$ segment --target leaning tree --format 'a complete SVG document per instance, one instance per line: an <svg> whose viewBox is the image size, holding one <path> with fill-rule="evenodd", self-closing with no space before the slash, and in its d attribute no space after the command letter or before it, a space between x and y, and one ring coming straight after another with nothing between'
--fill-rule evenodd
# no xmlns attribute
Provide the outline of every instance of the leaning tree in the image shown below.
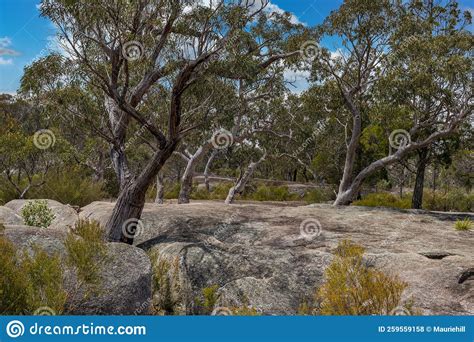
<svg viewBox="0 0 474 342"><path fill-rule="evenodd" d="M120 184L120 192L111 216L106 225L109 241L133 242L134 231L127 232L128 223L137 221L140 217L144 206L146 192L167 160L173 153L182 139L200 124L194 120L192 113L183 113L189 92L202 79L214 74L229 74L236 79L239 73L258 74L261 67L297 53L291 49L286 38L292 29L289 15L272 13L267 10L268 1L252 1L244 0L232 1L218 0L205 4L199 1L165 0L114 1L102 0L95 1L43 0L41 7L42 14L50 19L58 27L59 37L67 57L80 67L80 74L85 84L97 88L102 94L103 115L110 130L110 149L113 166ZM130 168L126 145L132 127L140 127L134 134L146 134L153 149L151 157L135 172ZM276 26L284 31L277 37L266 38L265 31L260 31L261 23L265 23L264 28ZM224 61L232 61L235 67L229 68Z"/></svg>
<svg viewBox="0 0 474 342"><path fill-rule="evenodd" d="M461 13L448 2L444 5L438 4L444 11L449 11L450 15L433 18L436 22L434 26L444 28L431 35L419 36L409 28L414 21L406 19L425 6L430 6L432 1L423 2L415 0L403 3L386 0L371 1L361 0L347 0L339 9L331 14L320 28L322 34L329 37L340 36L342 40L338 50L319 49L314 64L313 74L316 80L335 83L344 102L345 111L341 110L342 118L348 111L351 121L343 173L334 205L346 205L351 203L357 195L364 180L376 172L443 138L452 135L472 115L472 98L471 83L472 61L467 53L472 49L473 35L460 27ZM365 125L375 118L384 126L390 121L393 115L400 116L399 121L402 135L392 134L390 154L374 161L356 171L355 167L361 143L361 136ZM417 57L420 51L436 54L436 58L429 58L429 69L422 67L425 61ZM402 103L395 98L395 94L404 94ZM394 94L392 98L378 94Z"/></svg>

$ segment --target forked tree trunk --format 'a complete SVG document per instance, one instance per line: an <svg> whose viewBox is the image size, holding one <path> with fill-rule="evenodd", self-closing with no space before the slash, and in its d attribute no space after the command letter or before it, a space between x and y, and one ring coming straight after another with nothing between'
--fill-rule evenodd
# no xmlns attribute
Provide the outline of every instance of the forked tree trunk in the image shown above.
<svg viewBox="0 0 474 342"><path fill-rule="evenodd" d="M106 224L106 230L108 233L108 240L111 242L121 242L133 244L135 234L134 227L147 229L139 220L145 204L146 193L150 185L152 185L157 175L176 147L178 141L174 141L167 144L164 149L157 152L154 155L138 177L129 181L120 192L112 213Z"/></svg>
<svg viewBox="0 0 474 342"><path fill-rule="evenodd" d="M417 168L415 184L412 199L412 209L421 209L423 200L424 181L425 177L426 167L428 163L428 152L429 152L428 148L423 148L418 151L419 158Z"/></svg>
<svg viewBox="0 0 474 342"><path fill-rule="evenodd" d="M158 204L163 204L164 202L164 180L163 173L161 172L159 172L156 178L156 190L155 203Z"/></svg>
<svg viewBox="0 0 474 342"><path fill-rule="evenodd" d="M219 151L220 150L214 149L216 150L213 150L206 164L204 172L204 181L206 190L209 194L210 190L210 184L209 180L210 168L213 161L217 155Z"/></svg>
<svg viewBox="0 0 474 342"><path fill-rule="evenodd" d="M226 204L232 204L234 200L236 195L241 193L244 191L245 187L255 171L259 164L265 160L266 156L266 154L265 154L256 162L252 162L250 163L242 177L240 177L236 183L229 191L227 197L225 201Z"/></svg>

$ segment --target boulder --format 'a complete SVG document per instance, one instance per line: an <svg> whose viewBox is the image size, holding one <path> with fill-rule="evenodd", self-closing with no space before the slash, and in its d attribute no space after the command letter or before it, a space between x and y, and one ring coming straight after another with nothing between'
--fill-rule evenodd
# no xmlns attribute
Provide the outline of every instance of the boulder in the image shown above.
<svg viewBox="0 0 474 342"><path fill-rule="evenodd" d="M20 225L24 224L22 217L18 215L11 209L7 207L1 206L0 207L0 223L7 225Z"/></svg>
<svg viewBox="0 0 474 342"><path fill-rule="evenodd" d="M120 243L106 243L106 256L100 271L100 282L99 291L92 292L85 296L86 289L78 279L74 270L66 262L66 249L64 243L66 232L59 230L23 226L7 225L3 235L21 250L32 251L32 246L38 246L49 254L59 254L64 263L65 270L64 275L64 282L68 297L64 314L77 315L127 315L148 314L151 301L151 265L147 254L142 250L133 246Z"/></svg>
<svg viewBox="0 0 474 342"><path fill-rule="evenodd" d="M65 229L68 227L73 227L78 219L78 213L74 208L69 205L65 205L54 200L46 199L49 208L53 211L55 217L51 224L48 228L55 229ZM16 214L21 216L21 211L25 204L34 200L19 200L13 200L4 205L6 207L14 211Z"/></svg>
<svg viewBox="0 0 474 342"><path fill-rule="evenodd" d="M194 300L200 296L204 288L217 285L220 296L218 305L230 307L249 305L268 315L296 314L300 304L313 296L316 290L324 281L324 270L331 262L337 244L347 238L365 247L367 263L388 273L396 275L409 284L404 294L406 300L413 299L415 307L426 315L474 315L474 278L467 270L474 268L474 231L456 231L452 215L441 216L433 213L358 207L334 207L330 205L317 205L293 207L262 204L236 204L231 206L209 200L186 205L164 205L146 204L134 244L146 250L155 251L160 259L166 259L180 266L175 279L180 283L185 312L189 314L199 312ZM114 204L97 202L84 208L80 214L106 223Z"/></svg>

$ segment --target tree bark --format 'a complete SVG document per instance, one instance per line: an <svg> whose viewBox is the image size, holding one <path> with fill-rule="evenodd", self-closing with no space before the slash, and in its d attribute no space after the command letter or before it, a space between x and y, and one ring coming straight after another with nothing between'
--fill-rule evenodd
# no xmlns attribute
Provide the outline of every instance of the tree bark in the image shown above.
<svg viewBox="0 0 474 342"><path fill-rule="evenodd" d="M178 204L188 204L190 201L190 196L192 189L192 184L196 166L198 163L206 147L201 145L198 149L188 160L186 168L181 179L181 186L179 195L178 200Z"/></svg>
<svg viewBox="0 0 474 342"><path fill-rule="evenodd" d="M427 146L418 151L419 158L417 168L415 183L412 199L412 209L421 209L422 207L424 183L426 168L428 161L428 155L429 151Z"/></svg>
<svg viewBox="0 0 474 342"><path fill-rule="evenodd" d="M163 174L162 172L158 172L158 174L156 178L156 190L155 203L158 204L163 204L164 202L164 179Z"/></svg>
<svg viewBox="0 0 474 342"><path fill-rule="evenodd" d="M216 150L213 150L206 164L204 172L204 181L206 189L206 190L209 194L210 190L210 185L209 181L210 167L213 161L217 155L219 151L220 150L214 149Z"/></svg>
<svg viewBox="0 0 474 342"><path fill-rule="evenodd" d="M126 231L130 224L140 225L139 220L145 204L146 193L149 187L153 182L160 170L176 148L177 141L171 141L161 150L156 152L150 161L137 178L129 181L121 191L114 207L112 214L106 224L106 230L108 233L108 240L111 242L123 242L129 244L133 244L135 232Z"/></svg>
<svg viewBox="0 0 474 342"><path fill-rule="evenodd" d="M256 162L251 162L247 168L243 176L239 178L235 185L229 190L228 195L225 201L226 204L232 204L234 201L236 195L242 193L249 180L250 180L255 170L259 164L265 160L266 156L266 154L265 154Z"/></svg>
<svg viewBox="0 0 474 342"><path fill-rule="evenodd" d="M350 142L347 147L347 151L345 161L344 169L342 179L339 186L338 197L344 193L350 187L352 180L357 152L357 149L359 145L359 141L361 133L361 117L359 111L353 108L353 122L352 133Z"/></svg>
<svg viewBox="0 0 474 342"><path fill-rule="evenodd" d="M113 141L110 152L112 163L120 189L121 191L126 186L131 176L125 152L126 146L125 147L126 129L128 125L128 115L120 109L113 99L106 96L104 102L105 108L107 112L113 135Z"/></svg>

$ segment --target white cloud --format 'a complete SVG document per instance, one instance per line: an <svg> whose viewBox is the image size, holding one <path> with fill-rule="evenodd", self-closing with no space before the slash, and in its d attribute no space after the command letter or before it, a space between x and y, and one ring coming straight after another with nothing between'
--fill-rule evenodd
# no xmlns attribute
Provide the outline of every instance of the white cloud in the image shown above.
<svg viewBox="0 0 474 342"><path fill-rule="evenodd" d="M275 13L282 14L286 12L278 6L269 2L267 6L267 10L271 13ZM306 25L306 24L300 21L297 16L290 12L291 14L290 20L292 24L299 24Z"/></svg>
<svg viewBox="0 0 474 342"><path fill-rule="evenodd" d="M13 64L13 60L11 58L7 59L6 59L2 57L0 57L0 65L11 65Z"/></svg>
<svg viewBox="0 0 474 342"><path fill-rule="evenodd" d="M0 65L9 65L13 64L13 59L11 58L5 58L1 56L9 56L13 57L21 54L17 51L10 48L9 47L12 43L11 39L8 37L0 37Z"/></svg>
<svg viewBox="0 0 474 342"><path fill-rule="evenodd" d="M309 84L308 80L310 76L310 71L297 70L287 69L284 72L284 77L285 81L289 82L288 89L294 93L298 94L308 89L309 88Z"/></svg>

